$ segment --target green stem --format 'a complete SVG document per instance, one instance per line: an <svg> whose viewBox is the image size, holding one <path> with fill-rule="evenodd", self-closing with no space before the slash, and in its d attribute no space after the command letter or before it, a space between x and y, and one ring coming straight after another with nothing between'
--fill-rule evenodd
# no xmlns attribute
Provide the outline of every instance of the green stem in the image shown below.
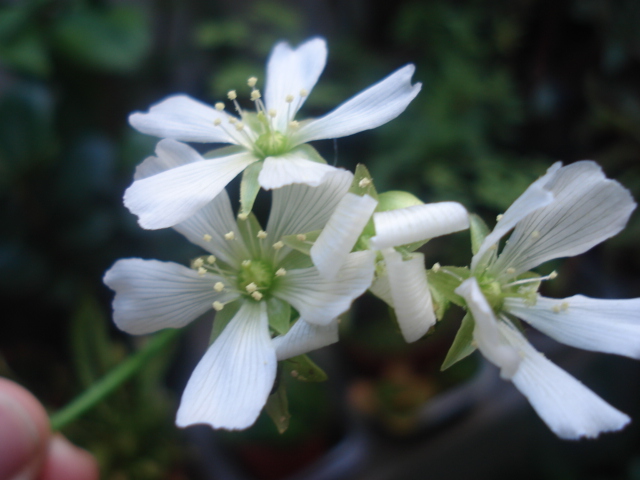
<svg viewBox="0 0 640 480"><path fill-rule="evenodd" d="M60 410L51 415L50 420L52 431L58 431L93 407L114 391L124 382L134 375L153 357L164 349L182 330L170 329L159 333L152 338L138 351L109 372L100 380L82 393L67 405Z"/></svg>

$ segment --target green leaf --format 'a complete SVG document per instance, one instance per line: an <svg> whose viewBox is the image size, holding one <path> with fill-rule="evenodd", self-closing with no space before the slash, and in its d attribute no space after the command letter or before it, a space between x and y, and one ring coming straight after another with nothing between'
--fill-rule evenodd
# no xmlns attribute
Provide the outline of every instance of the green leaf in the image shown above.
<svg viewBox="0 0 640 480"><path fill-rule="evenodd" d="M327 380L327 374L319 367L306 355L301 355L285 360L283 363L285 367L289 372L292 377L298 380L308 382L322 382Z"/></svg>
<svg viewBox="0 0 640 480"><path fill-rule="evenodd" d="M362 164L357 164L354 176L349 192L361 196L368 195L378 201L378 195L374 186L372 178L367 168Z"/></svg>
<svg viewBox="0 0 640 480"><path fill-rule="evenodd" d="M307 255L310 255L310 249L320 234L322 230L318 230L310 232L304 234L304 239L299 238L298 239L299 235L291 235L283 236L282 240L284 244L298 251Z"/></svg>
<svg viewBox="0 0 640 480"><path fill-rule="evenodd" d="M466 279L470 277L470 270L466 267L455 267L447 266L436 269L432 269L427 272L428 280L429 285L432 291L437 291L440 297L459 306L466 306L464 300L453 291Z"/></svg>
<svg viewBox="0 0 640 480"><path fill-rule="evenodd" d="M28 28L18 34L10 39L0 42L0 60L6 65L20 71L39 76L45 76L49 74L51 69L51 64L46 42L41 32L34 28Z"/></svg>
<svg viewBox="0 0 640 480"><path fill-rule="evenodd" d="M288 400L285 385L285 383L281 381L276 391L268 397L265 410L274 423L280 434L284 433L288 429L291 416L288 407Z"/></svg>
<svg viewBox="0 0 640 480"><path fill-rule="evenodd" d="M267 309L269 321L269 325L279 334L283 334L287 333L290 327L291 319L291 307L289 303L275 297L271 297L267 302Z"/></svg>
<svg viewBox="0 0 640 480"><path fill-rule="evenodd" d="M243 173L240 188L240 201L241 205L240 214L249 214L253 207L256 198L260 190L260 186L258 181L258 177L263 165L263 162L255 162L246 168Z"/></svg>
<svg viewBox="0 0 640 480"><path fill-rule="evenodd" d="M476 350L477 347L473 345L473 332L475 324L471 314L467 313L462 320L461 325L441 367L441 371L444 371L459 361L465 358Z"/></svg>
<svg viewBox="0 0 640 480"><path fill-rule="evenodd" d="M210 338L209 344L211 344L216 340L238 311L240 308L240 301L235 301L225 305L223 309L217 312L216 312L211 333Z"/></svg>
<svg viewBox="0 0 640 480"><path fill-rule="evenodd" d="M478 215L474 214L469 214L470 230L472 252L474 256L478 251L482 243L486 237L490 232L489 228L486 224Z"/></svg>

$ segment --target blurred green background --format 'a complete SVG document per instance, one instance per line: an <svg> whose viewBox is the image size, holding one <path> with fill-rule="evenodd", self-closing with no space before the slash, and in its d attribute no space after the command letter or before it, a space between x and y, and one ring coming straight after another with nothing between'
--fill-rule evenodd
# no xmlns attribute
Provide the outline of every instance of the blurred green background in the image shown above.
<svg viewBox="0 0 640 480"><path fill-rule="evenodd" d="M61 407L144 341L120 335L110 323L110 293L100 278L117 258L138 256L185 263L199 252L172 231L142 231L120 201L137 164L153 151L156 139L139 134L126 124L129 112L144 110L167 95L184 92L210 104L223 98L227 90L243 87L249 75L263 79L264 63L274 42L284 39L296 44L315 34L326 37L329 47L328 66L304 108L304 116L318 116L409 61L416 64L415 80L424 83L421 94L398 119L380 128L333 142L316 142L326 158L348 168L366 162L380 191L405 188L425 201L458 200L490 223L539 175L556 160L594 159L640 199L640 3L636 0L395 0L197 1L3 0L0 4L0 299L4 310L0 327L0 373L28 386L52 411ZM291 409L295 419L290 432L279 438L265 419L246 433L188 434L173 427L173 417L181 389L199 353L187 338L105 403L64 432L100 458L106 480L207 478L202 445L212 440L258 478L281 478L303 467L348 434L357 405L351 384L362 372L346 363L370 336L370 350L391 361L362 371L388 372L421 403L436 387L398 365L398 355L376 351L376 339L389 337L388 327L374 320L370 312L381 309L375 303L357 308L361 315L350 324L367 329L363 341L357 330L345 331L345 346L327 361L332 375L328 386L291 384ZM504 472L504 478L595 479L640 479L640 433L635 429L584 448L560 442L529 418L540 439L530 454L547 462ZM636 213L625 232L586 255L563 263L550 294L567 296L578 292L599 297L639 297L640 290L638 237L640 222ZM427 261L465 265L470 257L467 236L458 235L428 245ZM597 391L624 411L639 413L639 376L628 361L615 359L611 371L629 371L618 404L605 388ZM426 340L418 348L433 349L438 363L445 354ZM422 438L395 439L391 442L422 442ZM352 406L346 407L344 390L349 391ZM256 445L263 438L271 450ZM219 472L215 478L236 478Z"/></svg>

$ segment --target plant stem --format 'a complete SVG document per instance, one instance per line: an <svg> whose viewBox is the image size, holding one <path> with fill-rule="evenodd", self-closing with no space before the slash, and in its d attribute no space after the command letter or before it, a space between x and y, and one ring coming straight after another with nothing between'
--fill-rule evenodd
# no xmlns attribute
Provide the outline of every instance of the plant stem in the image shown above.
<svg viewBox="0 0 640 480"><path fill-rule="evenodd" d="M50 416L51 430L58 431L93 407L114 391L124 382L134 375L153 357L164 349L182 331L177 329L169 329L159 333L152 338L138 351L109 372L103 378L86 390L64 407Z"/></svg>

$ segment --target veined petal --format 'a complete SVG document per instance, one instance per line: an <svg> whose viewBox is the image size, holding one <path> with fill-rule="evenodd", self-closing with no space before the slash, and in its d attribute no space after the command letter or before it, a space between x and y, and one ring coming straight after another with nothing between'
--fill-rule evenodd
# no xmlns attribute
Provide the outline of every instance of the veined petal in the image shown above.
<svg viewBox="0 0 640 480"><path fill-rule="evenodd" d="M408 244L433 238L469 228L468 213L462 205L456 202L440 202L428 204L418 205L382 212L376 212L373 216L376 231L376 235L370 239L370 243L373 248L382 249Z"/></svg>
<svg viewBox="0 0 640 480"><path fill-rule="evenodd" d="M604 432L619 430L629 423L630 418L610 405L573 377L550 361L543 355L535 350L514 327L501 323L499 327L501 336L518 350L523 359L519 368L511 380L518 389L529 401L537 413L554 433L563 439L577 439L581 437L593 438Z"/></svg>
<svg viewBox="0 0 640 480"><path fill-rule="evenodd" d="M135 169L134 180L138 180L152 176L167 170L198 161L203 160L199 153L189 146L185 144L172 139L162 139L157 145L155 150L157 157L150 156L146 159Z"/></svg>
<svg viewBox="0 0 640 480"><path fill-rule="evenodd" d="M184 391L177 414L176 424L181 427L197 424L207 424L214 428L223 428L231 430L244 429L253 424L264 406L274 383L277 363L275 351L269 333L266 303L243 302L241 308L215 341L209 348L193 372Z"/></svg>
<svg viewBox="0 0 640 480"><path fill-rule="evenodd" d="M302 184L294 184L273 190L272 205L266 231L277 241L285 235L305 233L323 228L335 210L339 202L349 189L353 178L353 173L340 169L335 169L332 174L328 175L323 183L316 187L312 187Z"/></svg>
<svg viewBox="0 0 640 480"><path fill-rule="evenodd" d="M208 274L201 276L193 270L175 263L133 258L119 260L106 272L103 280L106 285L116 293L113 303L113 316L115 324L122 330L131 334L147 334L166 328L180 328L211 309L212 302L218 300L226 303L234 297L227 292L218 293L212 287L220 278L214 275Z"/></svg>
<svg viewBox="0 0 640 480"><path fill-rule="evenodd" d="M391 287L388 275L386 274L376 276L369 289L370 292L393 308L394 304L392 295L391 291Z"/></svg>
<svg viewBox="0 0 640 480"><path fill-rule="evenodd" d="M640 298L632 299L594 299L579 295L562 299L555 299L539 296L534 306L519 298L505 298L504 310L524 320L534 327L562 343L582 349L622 355L640 360Z"/></svg>
<svg viewBox="0 0 640 480"><path fill-rule="evenodd" d="M139 224L145 229L159 229L173 226L187 219L218 195L234 177L257 159L250 154L244 153L211 160L202 160L184 165L141 180L137 180L125 191L124 200L125 206L133 213L139 217Z"/></svg>
<svg viewBox="0 0 640 480"><path fill-rule="evenodd" d="M294 136L295 143L299 144L321 139L339 138L380 126L392 120L402 113L419 92L421 88L421 83L411 84L411 78L415 70L414 65L407 65L349 100L325 116L308 122L301 126Z"/></svg>
<svg viewBox="0 0 640 480"><path fill-rule="evenodd" d="M516 350L500 337L498 328L499 322L496 318L492 309L480 289L475 276L464 281L455 289L455 293L464 298L475 322L473 335L480 351L486 358L500 369L501 378L511 379L518 370L521 360Z"/></svg>
<svg viewBox="0 0 640 480"><path fill-rule="evenodd" d="M308 94L314 87L326 64L327 52L326 41L321 38L313 38L293 50L287 42L278 43L273 49L267 65L267 73L265 89L265 102L267 109L275 109L277 113L275 118L277 130L284 132L289 122L295 115L306 99L306 95L299 95L304 90ZM295 99L291 102L285 101L288 95L292 95Z"/></svg>
<svg viewBox="0 0 640 480"><path fill-rule="evenodd" d="M235 268L239 268L241 259L249 258L248 251L239 232L238 226L234 217L230 201L226 190L222 190L214 199L186 220L172 227L183 235L191 242L201 247ZM230 232L234 232L234 237L231 241L224 237Z"/></svg>
<svg viewBox="0 0 640 480"><path fill-rule="evenodd" d="M310 250L311 257L315 265L322 276L328 279L334 278L354 246L372 215L378 203L377 201L368 195L360 196L348 192L340 201L333 214Z"/></svg>
<svg viewBox="0 0 640 480"><path fill-rule="evenodd" d="M554 196L547 187L547 183L555 176L563 164L560 162L556 162L547 170L546 174L531 184L522 195L520 195L500 218L493 230L483 241L477 253L473 256L471 266L472 272L476 268L487 251L499 242L502 237L515 227L515 225L531 213L553 202Z"/></svg>
<svg viewBox="0 0 640 480"><path fill-rule="evenodd" d="M267 157L264 161L263 167L259 174L258 179L260 185L266 190L275 189L292 184L303 184L315 187L319 185L326 179L328 175L335 171L336 167L302 158L296 151L291 153L275 157Z"/></svg>
<svg viewBox="0 0 640 480"><path fill-rule="evenodd" d="M551 259L573 256L583 253L599 243L619 233L625 226L636 205L629 191L613 180L607 179L599 166L592 161L580 161L562 168L550 179L545 187L553 193L554 201L548 205L533 212L519 222L492 269L495 273L502 272L501 279L507 279L529 270Z"/></svg>
<svg viewBox="0 0 640 480"><path fill-rule="evenodd" d="M214 121L218 119L224 122L228 121L228 114L217 110L186 95L176 95L168 98L152 106L147 113L137 112L130 115L129 122L134 128L143 133L163 138L170 138L187 142L224 143L237 143L223 128L214 126Z"/></svg>
<svg viewBox="0 0 640 480"><path fill-rule="evenodd" d="M308 323L304 319L300 318L285 335L281 335L273 339L273 344L275 348L278 361L285 360L332 344L338 342L338 323L336 319L328 324L323 326Z"/></svg>
<svg viewBox="0 0 640 480"><path fill-rule="evenodd" d="M404 339L408 342L412 342L421 338L436 322L436 317L433 308L432 300L427 281L427 275L424 265L424 254L414 253L409 260L402 260L401 254L392 249L384 249L383 252L396 316Z"/></svg>
<svg viewBox="0 0 640 480"><path fill-rule="evenodd" d="M290 303L300 314L305 321L319 325L326 325L349 308L353 300L361 295L370 285L373 279L374 263L374 253L369 251L351 253L335 279L330 281L323 279L315 267L288 271L286 275L280 278L277 290L273 292L275 296Z"/></svg>

